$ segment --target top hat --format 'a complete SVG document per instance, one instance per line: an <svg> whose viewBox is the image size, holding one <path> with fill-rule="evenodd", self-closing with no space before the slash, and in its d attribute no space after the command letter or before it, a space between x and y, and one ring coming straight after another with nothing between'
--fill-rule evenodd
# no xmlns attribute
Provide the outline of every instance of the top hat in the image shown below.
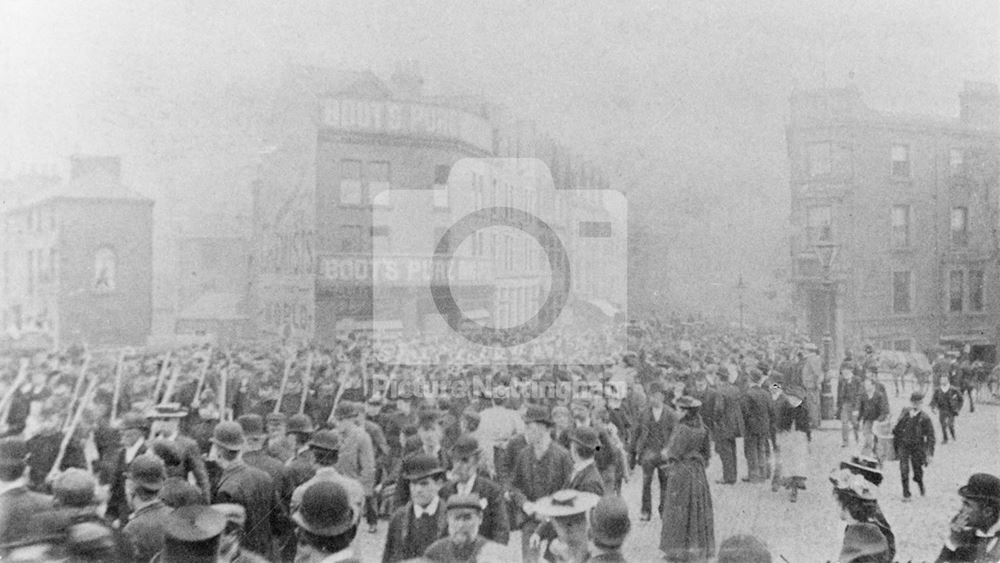
<svg viewBox="0 0 1000 563"><path fill-rule="evenodd" d="M542 405L529 405L525 415L525 423L538 423L550 426L554 425L553 424L548 408Z"/></svg>
<svg viewBox="0 0 1000 563"><path fill-rule="evenodd" d="M333 451L339 451L339 438L335 431L329 430L321 430L314 433L310 439L307 445L311 448Z"/></svg>
<svg viewBox="0 0 1000 563"><path fill-rule="evenodd" d="M221 422L214 429L211 442L222 448L233 451L242 449L244 442L243 430L239 423L233 422Z"/></svg>
<svg viewBox="0 0 1000 563"><path fill-rule="evenodd" d="M447 498L446 507L447 510L458 509L472 509L481 512L485 510L487 503L486 499L481 498L477 493L461 494L456 493Z"/></svg>
<svg viewBox="0 0 1000 563"><path fill-rule="evenodd" d="M329 537L342 535L354 526L354 513L346 491L339 483L328 481L319 481L306 488L298 508L292 515L292 519L299 527L316 536Z"/></svg>
<svg viewBox="0 0 1000 563"><path fill-rule="evenodd" d="M573 430L570 434L569 439L574 442L591 450L596 451L600 449L600 443L598 434L593 428L582 426Z"/></svg>
<svg viewBox="0 0 1000 563"><path fill-rule="evenodd" d="M860 475L875 485L880 485L884 477L880 462L874 457L861 455L863 456L852 456L850 460L841 462L839 466L841 469L845 469L853 473Z"/></svg>
<svg viewBox="0 0 1000 563"><path fill-rule="evenodd" d="M205 505L193 505L179 508L168 514L164 524L164 542L159 561L165 563L214 562L218 554L220 537L226 526L227 519L221 512Z"/></svg>
<svg viewBox="0 0 1000 563"><path fill-rule="evenodd" d="M700 407L702 405L701 401L693 397L686 395L684 395L675 399L674 403L677 408L691 409Z"/></svg>
<svg viewBox="0 0 1000 563"><path fill-rule="evenodd" d="M152 491L159 491L163 486L166 476L165 466L163 461L159 458L151 454L143 454L134 458L128 467L128 474L129 478L142 488Z"/></svg>
<svg viewBox="0 0 1000 563"><path fill-rule="evenodd" d="M452 447L449 453L452 459L457 460L466 459L481 452L479 444L476 438L469 434L464 434L458 438Z"/></svg>
<svg viewBox="0 0 1000 563"><path fill-rule="evenodd" d="M259 436L264 434L264 422L261 416L256 414L245 414L238 417L237 421L246 436Z"/></svg>
<svg viewBox="0 0 1000 563"><path fill-rule="evenodd" d="M1000 502L1000 478L990 474L982 473L977 473L970 476L967 484L958 490L959 495L966 498L990 500L994 502Z"/></svg>
<svg viewBox="0 0 1000 563"><path fill-rule="evenodd" d="M615 495L609 495L600 499L591 513L591 534L595 543L605 547L618 547L622 545L631 527L627 504L622 497Z"/></svg>
<svg viewBox="0 0 1000 563"><path fill-rule="evenodd" d="M297 414L288 418L286 430L287 433L299 433L310 434L315 431L312 420L308 415L302 414Z"/></svg>
<svg viewBox="0 0 1000 563"><path fill-rule="evenodd" d="M438 461L435 457L424 454L416 454L403 461L401 471L403 478L409 481L418 481L428 477L445 474L446 470L440 466Z"/></svg>
<svg viewBox="0 0 1000 563"><path fill-rule="evenodd" d="M21 465L27 463L30 453L25 441L14 437L0 438L0 467L11 467Z"/></svg>
<svg viewBox="0 0 1000 563"><path fill-rule="evenodd" d="M601 498L596 494L569 489L565 489L540 499L534 503L535 510L539 515L549 517L562 517L585 513L594 507Z"/></svg>
<svg viewBox="0 0 1000 563"><path fill-rule="evenodd" d="M165 404L156 405L146 412L146 417L149 419L177 419L187 417L187 411L180 406L180 403L163 403Z"/></svg>

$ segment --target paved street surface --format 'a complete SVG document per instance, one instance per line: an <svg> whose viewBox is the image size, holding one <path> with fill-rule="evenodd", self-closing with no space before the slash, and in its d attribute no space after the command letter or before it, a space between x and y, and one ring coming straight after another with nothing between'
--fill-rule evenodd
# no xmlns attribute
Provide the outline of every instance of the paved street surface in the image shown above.
<svg viewBox="0 0 1000 563"><path fill-rule="evenodd" d="M801 492L797 504L788 503L786 491L771 492L769 484L722 486L714 482L722 477L718 456L713 456L708 473L713 495L717 544L733 534L752 534L766 541L777 561L800 562L835 561L841 545L843 528L827 476L840 460L859 451L853 443L849 448L840 448L839 422L826 421L822 431L814 434L811 469L806 491ZM948 523L960 504L956 491L975 472L997 473L1000 467L1000 405L982 404L971 415L965 406L956 423L957 442L942 446L936 416L932 415L938 442L935 458L926 471L927 496L906 504L902 502L898 462L888 462L885 468L887 476L881 488L880 504L896 535L899 561L933 561L946 535ZM629 561L655 561L663 559L658 549L660 525L658 518L646 523L637 522L642 474L638 467L624 493L632 511L634 526L625 551ZM381 521L377 536L362 530L359 534L366 560L380 559L387 522ZM889 393L894 421L910 392L909 385L902 398L893 397L890 383ZM520 561L519 534L513 534L509 545L512 561ZM740 456L740 476L745 476L745 460ZM742 453L742 443L738 443L738 451Z"/></svg>

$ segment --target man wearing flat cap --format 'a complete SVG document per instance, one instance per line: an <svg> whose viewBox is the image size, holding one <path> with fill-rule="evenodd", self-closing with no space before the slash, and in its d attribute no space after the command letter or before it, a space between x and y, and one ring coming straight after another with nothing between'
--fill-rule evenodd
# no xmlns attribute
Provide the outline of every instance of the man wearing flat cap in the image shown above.
<svg viewBox="0 0 1000 563"><path fill-rule="evenodd" d="M911 394L909 407L903 410L892 432L893 436L893 443L899 462L904 502L908 502L911 497L909 480L911 467L913 472L913 481L917 484L921 496L925 496L925 489L923 477L923 467L929 465L934 455L935 437L932 421L930 417L921 407L924 397L923 393L916 391Z"/></svg>
<svg viewBox="0 0 1000 563"><path fill-rule="evenodd" d="M966 562L985 563L995 563L1000 561L1000 478L994 475L981 473L971 475L967 484L959 489L958 493L962 499L962 507L951 522L949 539L945 543L937 559L938 563Z"/></svg>
<svg viewBox="0 0 1000 563"><path fill-rule="evenodd" d="M441 490L440 497L447 499L457 494L467 495L474 494L481 498L487 506L482 510L481 523L478 534L487 539L503 545L508 544L510 531L506 504L501 486L479 472L481 453L477 439L472 434L466 434L459 437L449 452L452 463L452 476L454 480L445 485Z"/></svg>
<svg viewBox="0 0 1000 563"><path fill-rule="evenodd" d="M436 541L428 547L424 554L424 559L441 563L462 563L479 561L501 561L505 558L499 545L478 534L481 527L486 500L473 493L469 494L456 494L449 497L446 504L448 527L448 536Z"/></svg>
<svg viewBox="0 0 1000 563"><path fill-rule="evenodd" d="M395 511L390 520L382 559L383 563L389 563L421 557L430 545L447 534L447 523L446 512L439 494L445 479L445 470L434 457L422 454L416 454L404 460L401 472L410 493L410 501Z"/></svg>
<svg viewBox="0 0 1000 563"><path fill-rule="evenodd" d="M246 533L243 544L245 548L269 559L274 557L273 548L274 530L282 530L288 525L280 506L279 500L270 476L263 471L248 465L242 460L242 452L245 442L241 426L235 422L222 422L214 428L212 456L223 470L213 495L213 503L233 503L242 505L246 510L247 520Z"/></svg>
<svg viewBox="0 0 1000 563"><path fill-rule="evenodd" d="M375 478L375 452L372 439L359 423L359 416L362 411L361 406L357 403L346 401L342 401L335 410L336 430L339 440L339 458L337 469L341 474L356 480L364 487L365 495L370 496L374 494Z"/></svg>

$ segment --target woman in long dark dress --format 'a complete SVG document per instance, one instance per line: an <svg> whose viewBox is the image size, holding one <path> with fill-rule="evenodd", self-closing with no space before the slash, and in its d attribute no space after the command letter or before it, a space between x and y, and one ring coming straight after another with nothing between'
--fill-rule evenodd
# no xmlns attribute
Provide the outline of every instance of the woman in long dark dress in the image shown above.
<svg viewBox="0 0 1000 563"><path fill-rule="evenodd" d="M714 519L711 494L705 472L710 456L710 438L698 412L701 402L689 396L681 396L674 403L682 413L682 418L675 427L664 453L667 469L667 485L664 494L660 548L668 561L681 562L699 562L706 561L715 554Z"/></svg>

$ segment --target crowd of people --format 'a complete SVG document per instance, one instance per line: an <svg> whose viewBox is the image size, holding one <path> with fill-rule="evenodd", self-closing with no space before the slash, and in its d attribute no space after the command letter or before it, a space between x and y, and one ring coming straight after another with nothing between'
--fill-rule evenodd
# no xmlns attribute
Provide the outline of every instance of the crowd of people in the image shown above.
<svg viewBox="0 0 1000 563"><path fill-rule="evenodd" d="M816 346L794 335L726 329L693 320L669 319L628 324L628 352L593 363L567 365L481 364L466 356L429 357L417 342L400 340L387 358L372 337L358 331L326 346L232 345L104 352L75 349L7 360L0 370L0 423L0 554L8 561L359 561L377 558L363 549L358 533L384 537L382 561L493 561L505 559L503 548L517 537L523 561L624 561L633 520L660 523L660 550L668 561L772 561L766 542L751 536L733 536L717 544L712 494L705 468L718 455L722 476L715 486L738 486L737 439L742 439L748 483L768 483L794 504L806 486L811 444L820 424L824 384L835 383L834 405L845 449L853 436L861 455L849 455L829 477L846 530L838 561L895 561L896 539L877 502L886 460L899 458L904 500L911 498L910 479L924 495L923 471L935 454L934 425L923 407L926 384L914 389L908 406L893 424L874 348L858 360L848 355L832 383ZM938 561L1000 561L1000 478L975 473L958 493L963 500ZM964 406L963 357L943 355L932 365L933 393L928 403L953 441L955 418ZM569 353L611 337L603 331L579 339L542 340L539 347ZM621 498L622 485L637 473L642 478L638 515ZM419 363L398 361L419 353ZM455 386L471 379L489 384Z"/></svg>

